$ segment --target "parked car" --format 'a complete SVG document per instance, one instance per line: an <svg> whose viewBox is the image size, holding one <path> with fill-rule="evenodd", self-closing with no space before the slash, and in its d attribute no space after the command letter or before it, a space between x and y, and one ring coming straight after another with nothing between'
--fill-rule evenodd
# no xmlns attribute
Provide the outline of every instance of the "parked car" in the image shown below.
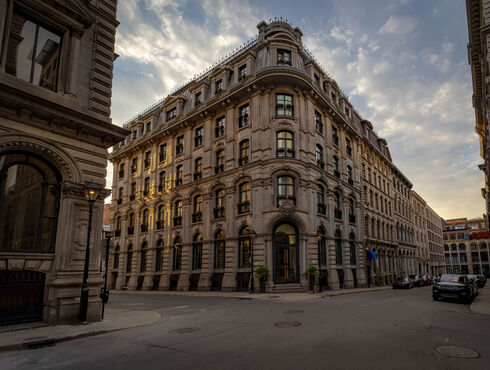
<svg viewBox="0 0 490 370"><path fill-rule="evenodd" d="M455 298L468 303L474 298L475 294L475 285L472 280L465 275L453 274L445 274L441 276L440 282L434 284L432 289L433 295L433 300L438 300L441 298Z"/></svg>
<svg viewBox="0 0 490 370"><path fill-rule="evenodd" d="M474 285L475 291L474 296L478 295L478 291L480 287L481 282L480 281L477 276L478 275L470 274L465 275L471 280L472 280Z"/></svg>
<svg viewBox="0 0 490 370"><path fill-rule="evenodd" d="M431 278L427 275L422 275L421 278L422 282L423 280L423 285L425 286L433 284L432 283Z"/></svg>
<svg viewBox="0 0 490 370"><path fill-rule="evenodd" d="M406 277L400 277L395 280L393 284L393 289L401 288L410 289L414 287L412 280L409 277L405 276Z"/></svg>
<svg viewBox="0 0 490 370"><path fill-rule="evenodd" d="M409 275L409 278L413 281L413 285L417 287L419 287L424 286L424 282L419 275Z"/></svg>

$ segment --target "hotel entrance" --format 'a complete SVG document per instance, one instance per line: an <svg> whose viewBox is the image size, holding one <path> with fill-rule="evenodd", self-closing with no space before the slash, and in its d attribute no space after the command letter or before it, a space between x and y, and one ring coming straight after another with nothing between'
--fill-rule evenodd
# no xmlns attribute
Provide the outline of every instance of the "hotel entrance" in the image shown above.
<svg viewBox="0 0 490 370"><path fill-rule="evenodd" d="M296 228L289 224L285 223L276 226L273 237L274 241L274 275L273 273L274 284L294 283L298 283L300 279L299 272L298 234Z"/></svg>

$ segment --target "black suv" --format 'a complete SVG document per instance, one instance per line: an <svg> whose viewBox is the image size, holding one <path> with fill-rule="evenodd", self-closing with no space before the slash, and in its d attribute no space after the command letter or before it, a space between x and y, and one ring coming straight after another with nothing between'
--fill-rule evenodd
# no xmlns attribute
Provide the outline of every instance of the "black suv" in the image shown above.
<svg viewBox="0 0 490 370"><path fill-rule="evenodd" d="M454 298L458 299L467 303L471 301L475 295L476 290L473 281L465 275L451 274L445 274L440 277L440 282L433 284L433 300L439 300L439 298Z"/></svg>

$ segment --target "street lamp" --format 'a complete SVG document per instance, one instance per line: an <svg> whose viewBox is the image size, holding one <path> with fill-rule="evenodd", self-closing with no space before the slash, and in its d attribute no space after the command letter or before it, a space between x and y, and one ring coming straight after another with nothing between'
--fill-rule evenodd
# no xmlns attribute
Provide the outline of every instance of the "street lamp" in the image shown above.
<svg viewBox="0 0 490 370"><path fill-rule="evenodd" d="M250 258L251 272L250 277L249 292L250 294L254 293L254 279L253 274L254 266L253 268L254 263L253 256L253 245L254 241L257 236L256 232L252 229L250 232L250 238L251 242L250 249Z"/></svg>
<svg viewBox="0 0 490 370"><path fill-rule="evenodd" d="M91 181L85 186L84 191L85 196L89 204L89 219L87 233L87 237L85 259L81 293L80 302L80 319L83 323L87 322L88 297L89 293L88 288L88 274L89 268L90 250L90 246L92 223L93 207L101 189L99 186Z"/></svg>
<svg viewBox="0 0 490 370"><path fill-rule="evenodd" d="M108 301L109 297L109 291L107 288L108 272L108 268L109 252L111 248L113 243L111 241L112 233L111 231L107 231L105 232L106 242L105 265L104 284L104 286L101 293L100 292L100 297L102 301L102 306L101 319L103 320L104 317L105 305Z"/></svg>

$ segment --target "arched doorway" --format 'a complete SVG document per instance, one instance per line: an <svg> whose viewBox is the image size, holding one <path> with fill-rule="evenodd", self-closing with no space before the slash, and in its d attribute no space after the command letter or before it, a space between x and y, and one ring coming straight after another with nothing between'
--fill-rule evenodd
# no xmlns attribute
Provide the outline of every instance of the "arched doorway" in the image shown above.
<svg viewBox="0 0 490 370"><path fill-rule="evenodd" d="M296 283L300 281L299 266L298 232L296 228L292 225L288 223L281 223L276 226L273 233L274 257L274 264L273 279L275 284Z"/></svg>

